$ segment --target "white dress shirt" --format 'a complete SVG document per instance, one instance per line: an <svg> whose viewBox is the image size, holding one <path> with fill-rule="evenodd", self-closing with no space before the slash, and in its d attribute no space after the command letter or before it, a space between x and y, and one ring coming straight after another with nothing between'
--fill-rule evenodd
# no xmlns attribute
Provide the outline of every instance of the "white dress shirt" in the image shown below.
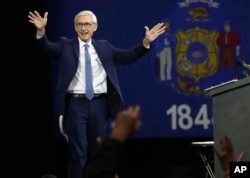
<svg viewBox="0 0 250 178"><path fill-rule="evenodd" d="M107 75L96 52L91 40L88 44L89 44L89 51L91 59L92 73L93 85L95 94L106 93L107 93ZM68 89L68 93L72 93L85 94L85 56L84 58L85 54L84 45L87 43L82 42L78 37L79 43L79 47L80 51L79 56L79 61L77 70L75 76L70 84L69 88Z"/></svg>

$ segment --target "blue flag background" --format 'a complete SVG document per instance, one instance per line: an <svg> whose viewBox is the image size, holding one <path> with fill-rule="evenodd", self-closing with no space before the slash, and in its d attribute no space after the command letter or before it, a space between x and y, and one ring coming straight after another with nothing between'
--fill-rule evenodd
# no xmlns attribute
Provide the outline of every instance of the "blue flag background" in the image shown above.
<svg viewBox="0 0 250 178"><path fill-rule="evenodd" d="M250 41L249 26L250 28L249 13L250 1L220 0L158 0L154 1L150 0L66 0L48 0L48 7L49 17L47 30L49 39L53 41L57 40L59 36L75 37L74 24L74 18L75 14L82 10L91 10L97 15L98 23L98 30L94 35L94 39L107 39L115 46L121 48L129 48L143 39L145 32L144 26L146 25L150 28L158 22L168 22L171 29L157 39L151 46L152 50L140 60L135 63L124 66L117 66L118 75L125 104L125 107L132 105L139 104L142 109L142 128L134 137L213 137L213 120L218 118L213 118L212 109L212 100L204 95L204 90L231 80L236 79L240 80L244 76L242 67L236 64L236 60L241 59L248 63L250 54L249 47ZM229 24L235 35L229 39L233 41L229 49L217 42L218 37L223 33L225 24ZM233 68L226 65L220 65L220 61L224 51L233 61ZM52 82L55 83L56 77L57 64L53 62L52 66L53 78ZM236 50L237 46L240 50L238 55Z"/></svg>

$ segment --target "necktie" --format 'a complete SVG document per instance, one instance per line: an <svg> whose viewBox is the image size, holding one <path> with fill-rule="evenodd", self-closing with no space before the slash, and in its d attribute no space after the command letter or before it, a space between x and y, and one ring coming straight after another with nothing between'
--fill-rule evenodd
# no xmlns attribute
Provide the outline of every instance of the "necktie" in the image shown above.
<svg viewBox="0 0 250 178"><path fill-rule="evenodd" d="M86 88L86 97L90 100L94 97L94 93L92 79L92 73L91 62L90 55L88 49L89 45L87 44L83 45L85 46L85 72Z"/></svg>

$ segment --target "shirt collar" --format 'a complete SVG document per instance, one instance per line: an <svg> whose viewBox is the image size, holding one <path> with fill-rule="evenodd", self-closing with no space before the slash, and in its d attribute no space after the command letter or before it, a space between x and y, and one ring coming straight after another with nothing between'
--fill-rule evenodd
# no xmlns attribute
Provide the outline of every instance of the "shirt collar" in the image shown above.
<svg viewBox="0 0 250 178"><path fill-rule="evenodd" d="M87 43L84 42L80 40L79 36L78 39L80 48L81 47L85 45L85 44L89 44L87 45L92 46L92 39L89 39L91 40Z"/></svg>

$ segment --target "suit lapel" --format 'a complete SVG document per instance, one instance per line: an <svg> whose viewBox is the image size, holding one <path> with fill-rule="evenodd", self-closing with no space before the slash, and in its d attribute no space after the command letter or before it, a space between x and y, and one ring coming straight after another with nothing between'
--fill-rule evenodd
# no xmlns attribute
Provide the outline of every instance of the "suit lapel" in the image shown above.
<svg viewBox="0 0 250 178"><path fill-rule="evenodd" d="M107 67L109 64L108 65L109 61L110 60L105 60L109 58L106 56L107 52L105 54L105 46L101 45L94 40L92 40L92 43L97 53L97 55L98 55L101 62L104 68L107 69Z"/></svg>

